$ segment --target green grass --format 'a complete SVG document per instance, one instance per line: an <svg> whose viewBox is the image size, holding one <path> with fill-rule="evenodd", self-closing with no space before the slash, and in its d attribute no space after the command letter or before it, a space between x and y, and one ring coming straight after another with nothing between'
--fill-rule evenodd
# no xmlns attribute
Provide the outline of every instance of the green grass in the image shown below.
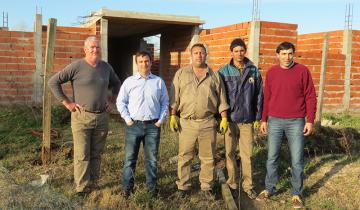
<svg viewBox="0 0 360 210"><path fill-rule="evenodd" d="M191 180L194 185L190 198L182 199L174 197L176 192L177 164L169 164L169 159L178 153L178 140L176 134L170 132L166 125L162 128L158 170L159 176L158 181L160 193L160 198L151 198L149 193L145 190L144 161L142 149L140 151L135 180L135 193L126 201L121 196L121 182L124 153L124 124L113 118L110 123L110 129L103 157L100 183L100 190L92 193L84 199L77 197L74 192L72 158L67 156L71 152L72 140L70 125L61 123L68 112L62 107L54 107L52 114L52 127L60 133L60 137L52 141L59 147L53 152L52 163L48 166L39 165L41 150L41 138L31 135L30 130L41 129L41 110L30 106L21 106L17 107L0 107L0 192L0 209L74 209L78 208L89 209L226 209L225 204L221 198L220 185L216 182L214 189L217 199L210 202L199 196L198 173L194 173ZM355 170L360 167L360 160L354 157L354 162L349 161L346 155L326 155L315 157L305 157L305 172L307 176L305 183L306 206L312 209L356 209L358 204L350 198L356 197L357 190L344 186L352 186L359 181ZM292 207L289 199L291 191L290 155L285 143L281 151L279 166L279 174L280 178L277 188L281 192L270 201L264 204L248 201L252 206L244 209L288 209ZM264 184L266 157L266 142L262 142L254 148L254 181L255 187L258 192L264 188ZM360 126L360 118L348 115L327 115L328 119L338 120L342 126ZM38 188L30 187L28 183L39 178L39 174L49 174L50 178L44 186ZM341 174L342 170L330 170L334 168L353 164L355 167L350 169L349 177L337 177L334 182L331 177ZM322 186L331 183L341 194L335 195L331 188ZM336 171L335 175L331 175L330 171ZM343 204L344 198L350 200ZM196 157L193 163L199 162Z"/></svg>
<svg viewBox="0 0 360 210"><path fill-rule="evenodd" d="M337 114L327 113L323 115L324 120L325 119L332 120L334 124L338 122L339 122L341 127L348 127L355 128L359 130L360 130L360 116L358 115L352 115L348 113L344 112L346 113L341 113Z"/></svg>

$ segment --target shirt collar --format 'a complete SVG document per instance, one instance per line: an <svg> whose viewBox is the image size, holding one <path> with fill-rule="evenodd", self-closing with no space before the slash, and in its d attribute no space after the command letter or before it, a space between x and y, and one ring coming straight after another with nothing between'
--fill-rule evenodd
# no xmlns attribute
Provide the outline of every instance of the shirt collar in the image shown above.
<svg viewBox="0 0 360 210"><path fill-rule="evenodd" d="M244 69L254 64L246 57L244 57L244 62L243 60L244 64ZM236 68L237 68L234 64L233 58L232 57L229 63L230 65Z"/></svg>
<svg viewBox="0 0 360 210"><path fill-rule="evenodd" d="M210 67L206 64L207 65L205 69L206 74L209 74L209 71ZM189 72L193 72L193 68L192 65L190 65L188 70Z"/></svg>
<svg viewBox="0 0 360 210"><path fill-rule="evenodd" d="M135 79L141 79L142 78L139 72L138 72L134 75ZM150 72L149 76L147 77L150 79L154 78L154 75Z"/></svg>

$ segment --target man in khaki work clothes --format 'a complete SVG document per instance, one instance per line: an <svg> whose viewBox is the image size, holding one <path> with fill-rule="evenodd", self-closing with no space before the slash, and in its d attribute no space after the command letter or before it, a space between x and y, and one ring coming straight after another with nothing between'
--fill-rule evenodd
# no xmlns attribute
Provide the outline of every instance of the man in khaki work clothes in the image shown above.
<svg viewBox="0 0 360 210"><path fill-rule="evenodd" d="M74 179L76 186L76 191L79 195L83 196L97 188L97 181L99 177L101 156L108 131L108 114L113 108L121 83L110 64L100 59L100 47L99 42L96 37L88 37L84 43L84 47L85 57L70 64L61 71L56 74L49 80L48 84L56 98L71 112L71 126L73 135L74 147ZM64 93L61 84L70 81L72 86L73 100L69 99ZM108 87L112 86L112 98L108 101Z"/></svg>
<svg viewBox="0 0 360 210"><path fill-rule="evenodd" d="M217 124L214 115L221 112L222 119L220 126L220 131L225 132L227 128L227 124L226 111L229 107L226 101L226 98L224 85L218 73L213 71L206 63L206 50L203 44L195 44L191 49L191 54L192 64L178 70L174 77L171 89L170 104L171 108L170 127L173 131L179 130L178 180L176 183L181 197L186 196L191 188L190 175L190 165L193 158L196 141L198 142L199 150L199 158L201 162L201 167L199 176L201 191L204 196L209 199L213 198L211 191L214 178L214 154L216 146L216 128ZM180 123L178 124L176 114L180 114Z"/></svg>

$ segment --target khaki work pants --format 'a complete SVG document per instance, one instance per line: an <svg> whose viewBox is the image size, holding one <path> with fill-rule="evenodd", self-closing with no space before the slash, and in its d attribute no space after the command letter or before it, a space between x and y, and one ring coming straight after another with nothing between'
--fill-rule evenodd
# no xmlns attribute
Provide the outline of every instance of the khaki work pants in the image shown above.
<svg viewBox="0 0 360 210"><path fill-rule="evenodd" d="M211 190L213 185L214 177L214 158L216 143L216 123L215 119L196 120L182 119L181 117L180 122L181 129L179 133L179 144L178 167L178 181L176 181L177 186L179 190L188 190L191 188L191 184L190 180L191 172L190 165L191 167L191 160L193 159L196 142L198 143L199 151L199 158L201 162L201 167L199 177L200 184L201 190Z"/></svg>
<svg viewBox="0 0 360 210"><path fill-rule="evenodd" d="M100 173L101 156L105 143L108 131L108 121L109 117L107 112L99 113L92 113L86 112L83 110L80 112L72 112L71 117L71 124L73 137L74 147L74 179L76 187L76 192L82 192L87 190L86 188L90 185L98 180Z"/></svg>
<svg viewBox="0 0 360 210"><path fill-rule="evenodd" d="M242 186L244 191L248 190L253 189L252 170L252 161L251 161L253 145L253 123L239 124L229 122L229 128L225 135L226 164L228 174L228 178L227 183L232 189L237 189L238 185L239 176L238 169L235 158L235 152L238 144L241 162L242 176Z"/></svg>

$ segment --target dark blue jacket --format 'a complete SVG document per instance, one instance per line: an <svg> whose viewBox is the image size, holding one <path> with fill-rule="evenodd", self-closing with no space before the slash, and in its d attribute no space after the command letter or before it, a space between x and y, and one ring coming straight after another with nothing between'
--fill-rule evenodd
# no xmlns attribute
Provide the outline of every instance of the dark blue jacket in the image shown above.
<svg viewBox="0 0 360 210"><path fill-rule="evenodd" d="M245 68L242 75L239 70L233 64L233 60L231 60L229 64L227 64L220 69L219 72L224 82L227 94L227 99L231 109L228 109L228 116L232 122L239 123L251 123L256 120L260 120L262 115L263 91L263 87L261 74L257 68L249 59L245 57Z"/></svg>

